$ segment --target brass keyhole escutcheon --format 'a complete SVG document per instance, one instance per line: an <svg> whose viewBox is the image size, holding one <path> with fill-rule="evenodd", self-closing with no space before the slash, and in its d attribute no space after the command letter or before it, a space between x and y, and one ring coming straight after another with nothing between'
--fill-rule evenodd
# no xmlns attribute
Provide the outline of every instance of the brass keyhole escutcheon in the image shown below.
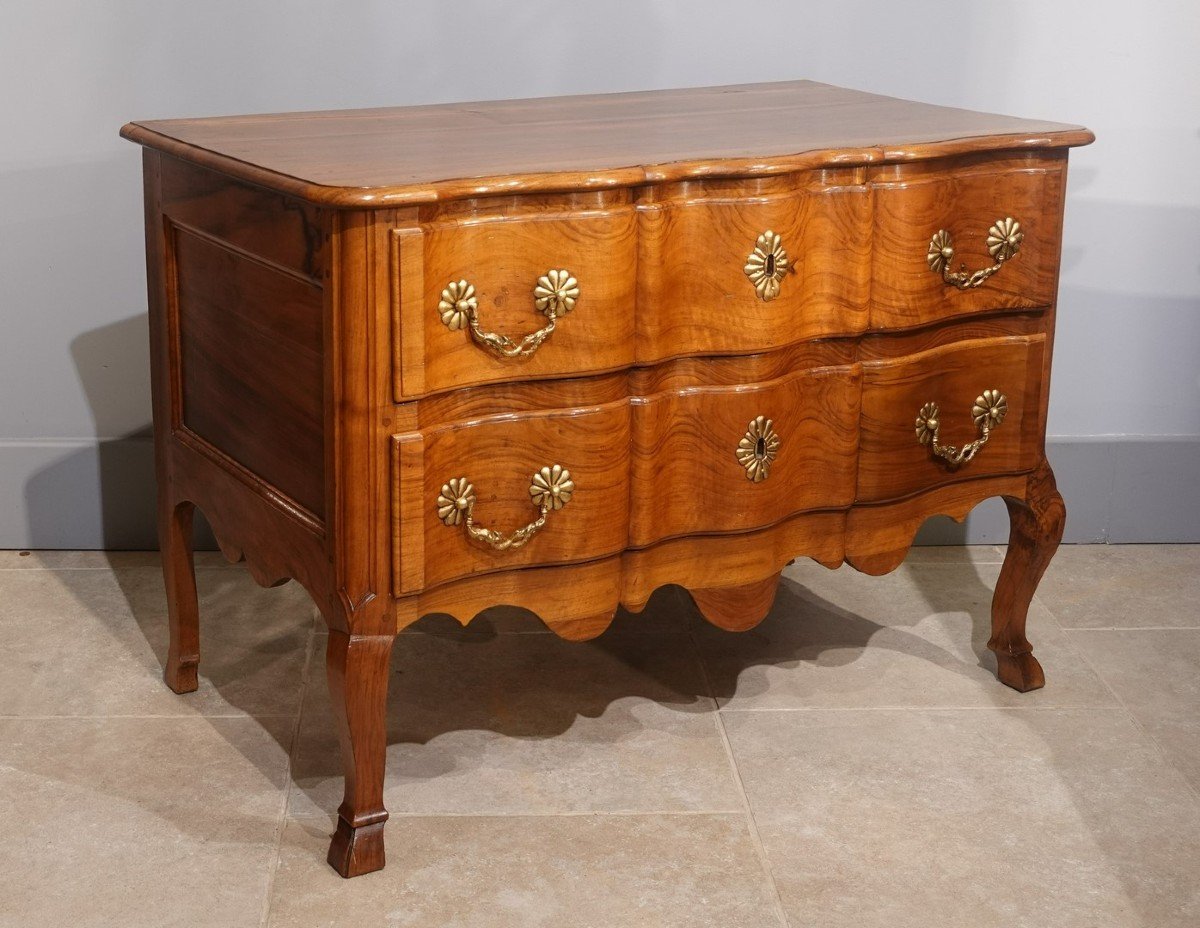
<svg viewBox="0 0 1200 928"><path fill-rule="evenodd" d="M757 295L763 302L773 301L779 294L781 282L791 268L789 256L783 247L780 234L768 229L758 237L752 251L747 257L743 271L753 285Z"/></svg>
<svg viewBox="0 0 1200 928"><path fill-rule="evenodd" d="M735 451L735 456L746 472L747 478L757 484L767 479L772 464L777 457L781 441L774 429L772 420L763 416L759 416L749 422L747 431L740 441Z"/></svg>

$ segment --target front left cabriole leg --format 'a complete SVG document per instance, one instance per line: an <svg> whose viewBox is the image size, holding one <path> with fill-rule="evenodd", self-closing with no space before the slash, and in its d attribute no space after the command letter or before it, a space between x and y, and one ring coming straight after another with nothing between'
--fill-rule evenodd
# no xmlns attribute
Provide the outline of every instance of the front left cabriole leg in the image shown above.
<svg viewBox="0 0 1200 928"><path fill-rule="evenodd" d="M386 705L389 671L394 635L357 635L330 628L327 650L327 673L342 753L345 777L345 790L327 860L341 876L349 878L382 869L385 863L383 831L388 815L383 803L383 791L386 756Z"/></svg>

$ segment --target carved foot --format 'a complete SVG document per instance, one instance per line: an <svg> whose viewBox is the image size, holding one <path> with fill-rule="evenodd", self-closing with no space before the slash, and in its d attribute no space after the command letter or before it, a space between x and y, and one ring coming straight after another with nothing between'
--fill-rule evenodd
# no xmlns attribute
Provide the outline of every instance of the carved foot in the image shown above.
<svg viewBox="0 0 1200 928"><path fill-rule="evenodd" d="M710 623L728 631L746 631L758 625L766 616L773 605L781 575L777 573L763 580L731 587L699 589L689 591L699 611Z"/></svg>
<svg viewBox="0 0 1200 928"><path fill-rule="evenodd" d="M1020 655L996 654L997 664L997 678L1003 683L1022 693L1041 688L1045 685L1044 673L1038 661L1030 651Z"/></svg>
<svg viewBox="0 0 1200 928"><path fill-rule="evenodd" d="M330 865L345 879L382 869L385 865L384 838L385 820L370 824L353 827L339 816L336 829L332 839L327 858Z"/></svg>
<svg viewBox="0 0 1200 928"><path fill-rule="evenodd" d="M1038 583L1060 543L1065 524L1065 508L1049 465L1044 461L1028 478L1025 498L1004 497L1011 523L1009 546L993 598L992 619L992 634L987 646L996 654L998 679L1022 693L1045 686L1044 675L1025 633L1028 609Z"/></svg>

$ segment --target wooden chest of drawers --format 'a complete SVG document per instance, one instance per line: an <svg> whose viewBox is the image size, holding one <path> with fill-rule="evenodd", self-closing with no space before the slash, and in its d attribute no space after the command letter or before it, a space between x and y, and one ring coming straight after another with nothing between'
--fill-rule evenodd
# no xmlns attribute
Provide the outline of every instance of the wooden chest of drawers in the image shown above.
<svg viewBox="0 0 1200 928"><path fill-rule="evenodd" d="M1043 453L1067 149L1092 140L1087 130L916 104L805 82L694 90L379 110L130 123L122 134L143 145L160 531L172 629L166 680L179 693L197 687L197 608L190 542L193 507L204 510L224 551L267 585L295 577L312 595L329 624L328 669L342 740L347 785L329 861L347 877L383 866L384 704L392 637L427 612L449 612L465 623L490 604L527 606L563 637L586 639L602 633L620 604L637 612L661 584L684 585L708 620L731 631L751 628L769 610L782 567L799 555L882 574L901 563L921 522L938 513L960 518L985 497L1004 496L1012 518L1012 539L996 591L991 642L1001 681L1024 691L1044 684L1023 627L1032 593L1060 538L1065 513Z"/></svg>

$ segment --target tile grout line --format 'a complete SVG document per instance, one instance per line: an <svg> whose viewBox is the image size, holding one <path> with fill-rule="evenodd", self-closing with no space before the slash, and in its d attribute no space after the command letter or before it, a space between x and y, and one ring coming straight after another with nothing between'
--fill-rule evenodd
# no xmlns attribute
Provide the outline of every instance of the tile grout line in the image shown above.
<svg viewBox="0 0 1200 928"><path fill-rule="evenodd" d="M1058 617L1048 604L1039 598L1035 589L1034 599L1047 613L1060 631L1064 632L1064 638L1068 648L1100 681L1128 717L1136 730L1148 739L1154 750L1166 766L1182 778L1186 789L1191 792L1196 802L1200 804L1200 789L1191 780L1167 755L1158 738L1144 726L1133 711L1086 654L1075 646L1067 629L1063 627Z"/></svg>
<svg viewBox="0 0 1200 928"><path fill-rule="evenodd" d="M886 712L890 711L923 712L995 711L1018 712L1077 711L1083 710L1094 711L1112 710L1121 706L1117 705L1061 704L1039 705L915 705L895 704L893 705L861 706L827 706L815 705L809 706L721 707L721 713L794 713L817 712Z"/></svg>
<svg viewBox="0 0 1200 928"><path fill-rule="evenodd" d="M763 844L725 726L720 705L714 693L705 663L694 636L693 623L687 627L687 637L707 694L713 706L714 724L726 756L732 778L742 805L742 813L764 878L768 887L780 925L784 928L791 928L765 848Z"/></svg>
<svg viewBox="0 0 1200 928"><path fill-rule="evenodd" d="M1170 631L1200 631L1200 625L1164 626L1109 626L1087 627L1064 627L1059 625L1066 634L1097 632L1115 632Z"/></svg>
<svg viewBox="0 0 1200 928"><path fill-rule="evenodd" d="M494 811L480 810L459 812L446 810L442 811L396 812L389 811L388 821L395 819L492 818L552 818L575 817L584 818L691 817L717 817L743 815L745 810L739 808L724 809L675 809L671 810L639 809L614 810L610 809L589 809ZM328 817L315 812L303 813L304 817L329 819Z"/></svg>
<svg viewBox="0 0 1200 928"><path fill-rule="evenodd" d="M1166 753L1158 738L1143 725L1136 715L1097 669L1086 655L1080 655L1081 659L1088 667L1101 681L1117 701L1119 706L1129 718L1136 730L1148 740L1154 751L1168 768L1173 771L1183 780L1185 788L1192 794L1195 801L1200 805L1200 788L1191 782L1191 778L1184 773Z"/></svg>
<svg viewBox="0 0 1200 928"><path fill-rule="evenodd" d="M286 784L283 794L280 812L276 824L271 858L268 863L262 911L259 928L268 928L272 907L273 890L280 863L282 839L288 820L288 815L295 786L294 781L295 758L299 747L301 726L310 683L311 671L316 648L316 621L310 624L306 650L306 655L301 674L301 685L285 770Z"/></svg>
<svg viewBox="0 0 1200 928"><path fill-rule="evenodd" d="M74 565L70 566L64 565L48 566L50 565L8 567L0 566L0 573L37 572L53 572L84 571L95 572L104 571L149 570L153 571L162 570L158 564L137 564L92 566ZM238 572L240 568L236 565L210 565L194 564L194 571L223 571Z"/></svg>
<svg viewBox="0 0 1200 928"><path fill-rule="evenodd" d="M0 719L8 721L16 720L57 721L108 720L127 720L132 719L155 720L173 720L177 721L227 719L235 720L294 719L296 713L256 713L245 711L237 713L205 713L201 712L181 714L124 713L87 715L83 714L34 715L26 714L0 714Z"/></svg>

